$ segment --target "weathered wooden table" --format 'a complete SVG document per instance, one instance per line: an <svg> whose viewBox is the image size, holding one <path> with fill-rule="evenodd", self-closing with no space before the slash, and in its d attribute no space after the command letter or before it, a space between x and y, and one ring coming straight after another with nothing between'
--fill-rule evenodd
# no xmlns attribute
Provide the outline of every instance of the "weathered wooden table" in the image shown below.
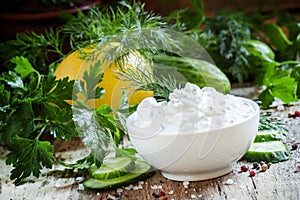
<svg viewBox="0 0 300 200"><path fill-rule="evenodd" d="M160 199L168 200L175 199L208 199L241 200L254 199L263 200L270 199L274 200L278 199L283 200L300 200L300 146L295 150L291 150L291 157L288 161L272 164L270 168L265 172L257 171L256 176L250 177L248 172L241 172L240 167L244 165L252 166L252 163L246 163L242 161L237 162L232 172L221 177L206 181L188 182L173 181L165 179L158 170L154 176L142 182L137 183L130 186L108 191L101 191L83 190L82 185L82 176L79 174L72 176L59 165L54 165L52 170L44 170L41 177L37 179L33 177L28 183L15 187L9 177L11 167L5 164L5 156L7 152L4 147L0 147L0 176L1 180L0 191L0 199L3 200L37 200L41 199L45 200L86 199ZM281 119L286 122L289 131L285 142L290 150L293 143L300 143L300 118L288 118L288 113L296 110L300 110L300 103L287 107L282 111L274 110L272 115ZM67 161L77 160L88 152L82 144L80 139L75 139L69 142L63 142L55 141L56 151L56 156ZM156 196L160 193L160 197Z"/></svg>

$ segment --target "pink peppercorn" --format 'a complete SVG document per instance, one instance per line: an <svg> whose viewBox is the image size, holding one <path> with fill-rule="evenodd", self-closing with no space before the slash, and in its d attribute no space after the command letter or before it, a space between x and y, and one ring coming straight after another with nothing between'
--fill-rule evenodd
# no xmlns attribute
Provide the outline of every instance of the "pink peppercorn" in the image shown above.
<svg viewBox="0 0 300 200"><path fill-rule="evenodd" d="M254 174L256 174L254 170L251 170L249 173L249 175L252 177L256 175Z"/></svg>
<svg viewBox="0 0 300 200"><path fill-rule="evenodd" d="M241 165L241 170L242 172L246 172L250 169L246 166L244 165L242 167Z"/></svg>
<svg viewBox="0 0 300 200"><path fill-rule="evenodd" d="M166 195L165 192L161 191L157 194L160 196L165 196Z"/></svg>

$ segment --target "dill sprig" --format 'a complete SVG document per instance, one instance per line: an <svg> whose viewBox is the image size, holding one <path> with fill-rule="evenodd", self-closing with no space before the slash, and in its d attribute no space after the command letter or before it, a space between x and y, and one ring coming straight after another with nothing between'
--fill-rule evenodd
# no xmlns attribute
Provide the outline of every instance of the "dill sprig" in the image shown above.
<svg viewBox="0 0 300 200"><path fill-rule="evenodd" d="M170 75L171 74L165 75L161 74L154 71L156 70L149 66L145 68L146 67L141 65L143 64L138 64L137 67L133 68L120 68L120 70L115 72L120 80L130 82L129 87L133 87L136 88L135 91L144 90L149 91L153 91L154 95L153 95L156 100L159 101L168 100L169 96L170 93L174 91L174 89L182 87L177 82L175 77Z"/></svg>
<svg viewBox="0 0 300 200"><path fill-rule="evenodd" d="M6 61L5 65L9 67L11 64L9 63L10 59L16 56L22 56L27 58L31 62L33 66L39 67L38 71L48 73L48 64L52 62L51 58L55 57L63 57L64 55L63 50L63 44L64 38L59 30L57 31L50 28L49 30L45 30L45 34L39 34L34 32L16 33L16 40L10 40L5 43L1 43L0 48L2 55L0 54L2 58ZM54 58L54 60L59 61L57 60Z"/></svg>
<svg viewBox="0 0 300 200"><path fill-rule="evenodd" d="M91 8L87 13L79 12L77 16L70 22L62 26L61 28L63 32L70 36L70 40L72 48L85 47L94 44L102 43L112 36L122 33L129 31L127 30L146 28L162 27L166 27L166 23L161 20L162 17L151 12L144 11L144 3L138 2L134 2L131 4L125 1L121 1L118 6L99 7Z"/></svg>

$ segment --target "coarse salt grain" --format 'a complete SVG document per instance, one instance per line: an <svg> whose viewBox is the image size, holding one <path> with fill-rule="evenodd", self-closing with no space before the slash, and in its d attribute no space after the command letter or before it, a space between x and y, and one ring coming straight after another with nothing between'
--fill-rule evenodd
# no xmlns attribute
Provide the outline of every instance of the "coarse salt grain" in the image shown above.
<svg viewBox="0 0 300 200"><path fill-rule="evenodd" d="M138 190L140 188L138 186L134 186L133 189L134 190Z"/></svg>
<svg viewBox="0 0 300 200"><path fill-rule="evenodd" d="M232 179L227 179L225 183L226 185L230 185L234 184L234 180Z"/></svg>
<svg viewBox="0 0 300 200"><path fill-rule="evenodd" d="M123 189L119 188L117 189L117 193L122 193L123 191Z"/></svg>
<svg viewBox="0 0 300 200"><path fill-rule="evenodd" d="M78 190L84 190L84 188L83 184L79 184L78 186Z"/></svg>
<svg viewBox="0 0 300 200"><path fill-rule="evenodd" d="M62 179L58 179L57 182L56 182L54 187L59 188L64 186L64 181Z"/></svg>
<svg viewBox="0 0 300 200"><path fill-rule="evenodd" d="M114 200L118 200L117 199L115 196L108 194L108 199Z"/></svg>
<svg viewBox="0 0 300 200"><path fill-rule="evenodd" d="M141 189L139 190L143 189L143 186L142 185L138 185L138 189Z"/></svg>
<svg viewBox="0 0 300 200"><path fill-rule="evenodd" d="M185 187L189 185L189 181L184 181L183 184Z"/></svg>
<svg viewBox="0 0 300 200"><path fill-rule="evenodd" d="M75 181L78 182L83 180L85 178L81 177L76 177Z"/></svg>
<svg viewBox="0 0 300 200"><path fill-rule="evenodd" d="M151 187L151 189L157 189L157 185L153 185L149 187Z"/></svg>
<svg viewBox="0 0 300 200"><path fill-rule="evenodd" d="M174 194L174 190L171 190L167 193L171 195Z"/></svg>
<svg viewBox="0 0 300 200"><path fill-rule="evenodd" d="M133 185L130 185L126 187L123 189L130 190L133 188Z"/></svg>

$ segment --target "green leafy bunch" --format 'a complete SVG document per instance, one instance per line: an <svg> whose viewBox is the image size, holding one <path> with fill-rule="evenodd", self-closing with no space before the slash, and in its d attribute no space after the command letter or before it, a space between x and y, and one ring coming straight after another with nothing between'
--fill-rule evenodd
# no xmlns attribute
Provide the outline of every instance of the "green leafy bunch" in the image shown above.
<svg viewBox="0 0 300 200"><path fill-rule="evenodd" d="M74 81L70 81L66 78L57 81L51 72L47 75L42 75L32 67L28 59L21 57L16 57L10 61L15 64L15 70L3 73L0 77L0 141L9 142L9 148L10 152L7 156L6 164L11 164L14 168L11 172L11 179L15 179L16 186L21 183L23 179L31 175L38 177L43 167L51 168L54 161L53 150L52 144L48 141L42 141L42 135L49 134L58 139L63 139L67 140L76 135L75 127L72 118L72 111L71 106L64 101L72 99L72 93Z"/></svg>
<svg viewBox="0 0 300 200"><path fill-rule="evenodd" d="M103 88L99 87L98 84L103 78L103 74L101 69L102 63L98 61L90 65L90 67L83 74L83 80L75 82L73 94L77 95L81 93L81 97L73 97L76 102L73 106L73 120L81 136L84 137L83 141L86 146L91 149L90 155L88 157L89 165L94 163L99 166L107 155L114 150L116 156L126 155L135 159L137 158L133 155L137 152L130 149L119 147L122 143L124 135L126 135L125 119L124 116L130 114L136 109L128 106L128 101L123 96L120 102L119 110L114 110L106 104L104 104L98 107L87 106L87 102L92 99L102 98L103 94ZM82 165L77 163L73 165L67 165L70 167L77 167ZM121 103L123 99L125 103Z"/></svg>
<svg viewBox="0 0 300 200"><path fill-rule="evenodd" d="M48 67L50 63L58 63L65 54L63 52L64 39L64 35L59 32L61 31L55 31L52 29L48 29L50 30L45 30L45 34L38 34L34 32L27 32L17 33L15 40L9 40L4 43L0 43L0 58L4 60L4 63L0 71L6 71L14 69L14 63L10 62L11 59L17 56L21 56L27 58L33 66L38 67L36 70L43 74L47 74L49 71L49 67Z"/></svg>
<svg viewBox="0 0 300 200"><path fill-rule="evenodd" d="M163 22L160 15L157 15L152 12L145 11L144 6L146 5L138 1L131 3L124 1L120 1L117 6L100 7L92 8L86 13L79 12L77 16L73 18L70 22L66 24L61 27L62 32L70 36L71 46L76 47L85 47L98 44L104 42L112 36L132 30L146 28L159 28L166 27L166 22Z"/></svg>
<svg viewBox="0 0 300 200"><path fill-rule="evenodd" d="M211 18L207 18L203 25L205 26L198 37L199 43L205 47L212 57L217 65L229 76L231 80L236 80L241 83L248 79L250 74L249 70L251 67L247 57L249 53L243 42L251 38L251 30L245 18L245 14L242 12L231 12L231 13L221 10L217 12L215 17Z"/></svg>

